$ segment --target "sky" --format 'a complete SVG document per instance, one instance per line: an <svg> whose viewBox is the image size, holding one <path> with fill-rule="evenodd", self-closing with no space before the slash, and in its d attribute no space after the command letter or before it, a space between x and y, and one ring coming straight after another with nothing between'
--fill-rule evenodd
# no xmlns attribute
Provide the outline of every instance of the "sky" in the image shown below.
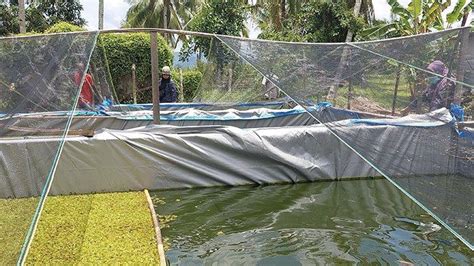
<svg viewBox="0 0 474 266"><path fill-rule="evenodd" d="M125 19L126 13L130 5L124 0L104 0L104 29L113 29L120 28L121 22ZM85 18L87 22L87 28L90 30L96 30L98 27L98 0L80 0L81 4L82 4L84 9L82 13L83 18ZM390 19L390 8L386 1L387 0L373 0L373 2L375 13L375 17L378 19ZM407 6L411 0L398 0L402 5ZM452 6L458 1L454 0ZM254 31L251 35L257 35ZM447 10L448 13L451 10ZM472 13L470 17L473 17ZM249 36L252 37L257 37L255 36Z"/></svg>

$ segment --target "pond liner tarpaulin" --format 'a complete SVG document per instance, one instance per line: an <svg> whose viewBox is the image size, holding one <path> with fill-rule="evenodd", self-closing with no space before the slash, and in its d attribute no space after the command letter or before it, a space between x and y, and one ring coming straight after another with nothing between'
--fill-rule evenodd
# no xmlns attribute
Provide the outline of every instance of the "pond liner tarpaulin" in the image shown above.
<svg viewBox="0 0 474 266"><path fill-rule="evenodd" d="M206 111L195 108L170 111L162 111L160 117L161 124L165 125L184 126L195 126L216 125L233 126L241 128L274 127L311 125L318 122L306 112L302 107L295 107L290 109L278 109L260 108L245 110L230 109L210 111ZM152 111L148 110L140 111L118 112L111 111L107 112L75 111L70 130L90 130L111 129L122 130L145 126L152 124L153 120ZM4 128L5 136L21 136L25 134L31 135L33 133L29 129L34 128L38 129L45 128L49 129L60 128L66 124L70 112L47 112L49 113L19 114L9 118L0 119L0 123ZM363 118L368 116L353 111L329 107L322 109L315 107L308 107L309 110L332 121L355 118Z"/></svg>
<svg viewBox="0 0 474 266"><path fill-rule="evenodd" d="M322 125L272 128L239 129L235 127L215 126L176 127L172 126L150 126L127 130L104 130L91 138L81 137L68 137L56 173L57 177L52 187L52 194L62 194L125 191L146 189L162 189L257 184L289 183L377 176L377 172L336 138ZM372 139L372 144L378 146L378 152L393 153L393 137L401 138L406 145L398 145L398 152L403 152L410 161L402 160L395 161L374 155L371 159L383 166L398 167L400 175L416 173L416 175L445 176L462 174L456 161L457 156L446 156L439 151L450 148L450 142L433 146L411 144L427 142L422 132L456 138L460 137L453 128L452 118L444 108L434 115L412 115L399 120L404 126L396 125L395 120L388 124L378 124L356 123L352 120L339 121L339 132L358 133L364 138ZM54 142L54 138L16 138L0 140L5 148L1 155L3 182L0 186L0 198L37 196L40 188L34 177L41 157L32 155L42 153L50 148L49 142ZM427 158L440 167L427 169L422 162ZM407 124L411 116L413 122Z"/></svg>
<svg viewBox="0 0 474 266"><path fill-rule="evenodd" d="M258 108L262 108L281 109L288 105L288 101L277 101L273 102L261 102L239 103L232 104L228 103L223 103L219 104L213 103L195 103L191 102L187 103L160 103L160 109L164 111L169 111L187 109L193 108L194 109L209 111L229 109L245 110ZM112 105L110 110L116 111L120 111L127 110L131 111L136 110L151 110L154 104L148 103L144 104L120 104Z"/></svg>

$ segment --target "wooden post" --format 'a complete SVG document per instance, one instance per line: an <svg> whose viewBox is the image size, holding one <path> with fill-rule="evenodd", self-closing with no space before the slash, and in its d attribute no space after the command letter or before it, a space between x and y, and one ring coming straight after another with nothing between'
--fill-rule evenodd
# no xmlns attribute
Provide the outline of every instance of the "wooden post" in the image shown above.
<svg viewBox="0 0 474 266"><path fill-rule="evenodd" d="M396 75L396 79L394 91L392 103L392 108L391 115L394 116L395 112L397 98L399 83L401 72L401 66L398 66L397 72Z"/></svg>
<svg viewBox="0 0 474 266"><path fill-rule="evenodd" d="M232 90L232 85L233 73L232 68L229 68L228 86L228 92L231 92Z"/></svg>
<svg viewBox="0 0 474 266"><path fill-rule="evenodd" d="M184 102L184 92L183 77L183 73L181 67L180 70L180 87L179 100L180 102Z"/></svg>
<svg viewBox="0 0 474 266"><path fill-rule="evenodd" d="M136 104L137 104L137 95L136 78L136 65L134 64L132 64L132 87L133 103Z"/></svg>
<svg viewBox="0 0 474 266"><path fill-rule="evenodd" d="M152 76L152 84L153 106L153 124L160 124L160 101L159 94L160 96L159 87L159 81L158 83L159 73L158 64L159 62L157 44L157 32L151 32L150 34L151 40L150 44L151 48L151 54Z"/></svg>
<svg viewBox="0 0 474 266"><path fill-rule="evenodd" d="M352 91L352 51L349 51L349 60L348 64L349 78L348 90L347 103L347 109L351 109Z"/></svg>

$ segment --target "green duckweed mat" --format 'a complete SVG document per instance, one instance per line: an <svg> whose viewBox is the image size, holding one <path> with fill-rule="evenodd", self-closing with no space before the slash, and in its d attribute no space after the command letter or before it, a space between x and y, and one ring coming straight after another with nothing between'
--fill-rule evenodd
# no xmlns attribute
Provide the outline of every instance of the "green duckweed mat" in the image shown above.
<svg viewBox="0 0 474 266"><path fill-rule="evenodd" d="M110 264L114 263L141 264L159 264L159 257L157 251L153 225L144 192L128 192L126 193L117 193L48 197L38 228L27 259L27 264ZM0 225L8 225L27 221L25 229L31 219L31 211L18 211L24 208L30 208L34 199L19 199L15 200L0 200L0 211L11 211L7 217L0 218ZM23 237L25 232L12 232L0 241L0 249L5 256L0 256L0 265L16 263L19 247L9 245L8 240L17 239ZM23 218L22 213L27 214Z"/></svg>

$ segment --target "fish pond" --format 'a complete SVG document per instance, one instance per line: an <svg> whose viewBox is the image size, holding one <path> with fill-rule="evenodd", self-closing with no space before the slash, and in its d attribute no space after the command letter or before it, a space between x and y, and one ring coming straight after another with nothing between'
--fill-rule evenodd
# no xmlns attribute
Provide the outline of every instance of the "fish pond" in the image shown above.
<svg viewBox="0 0 474 266"><path fill-rule="evenodd" d="M211 265L234 264L257 265L293 265L375 263L399 265L404 262L416 264L458 264L474 265L474 254L447 230L440 227L432 217L398 190L385 179L365 179L359 180L263 186L222 187L178 190L157 191L152 194L156 210L163 224L162 233L165 240L166 256L171 265Z"/></svg>

